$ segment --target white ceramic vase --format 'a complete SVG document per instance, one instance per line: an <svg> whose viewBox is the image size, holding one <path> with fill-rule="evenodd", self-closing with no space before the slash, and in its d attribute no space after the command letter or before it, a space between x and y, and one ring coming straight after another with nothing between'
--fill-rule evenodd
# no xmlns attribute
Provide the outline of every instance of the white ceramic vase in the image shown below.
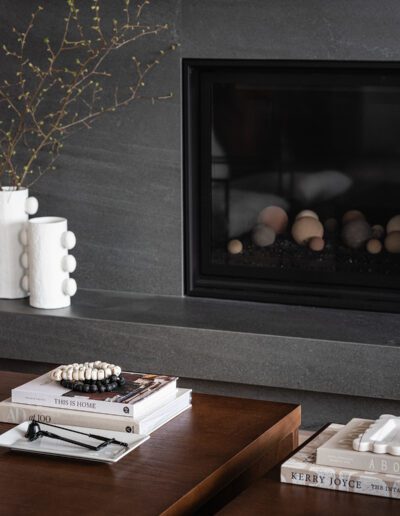
<svg viewBox="0 0 400 516"><path fill-rule="evenodd" d="M36 198L32 197L28 197L28 189L22 188L18 190L12 187L3 187L0 191L0 298L14 299L27 297L28 291L23 287L22 280L25 274L28 266L27 259L25 252L25 247L27 243L24 229L29 217L37 212L38 206L38 202Z"/></svg>
<svg viewBox="0 0 400 516"><path fill-rule="evenodd" d="M27 225L28 229L28 237L29 273L24 281L30 292L30 305L36 308L47 309L55 309L70 306L71 298L76 292L77 288L75 280L69 277L69 273L73 272L76 267L76 260L72 255L68 255L68 250L73 248L76 243L75 234L67 230L67 219L59 217L38 217L30 220Z"/></svg>

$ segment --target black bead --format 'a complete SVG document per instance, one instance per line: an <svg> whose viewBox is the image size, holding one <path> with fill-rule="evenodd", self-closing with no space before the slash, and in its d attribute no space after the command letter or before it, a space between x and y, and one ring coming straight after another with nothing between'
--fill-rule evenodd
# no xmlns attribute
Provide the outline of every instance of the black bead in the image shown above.
<svg viewBox="0 0 400 516"><path fill-rule="evenodd" d="M85 383L83 386L83 392L88 393L90 391L90 387L89 385Z"/></svg>
<svg viewBox="0 0 400 516"><path fill-rule="evenodd" d="M91 386L90 384L90 392L94 392L93 393L98 391L97 385L96 384L92 384Z"/></svg>
<svg viewBox="0 0 400 516"><path fill-rule="evenodd" d="M108 392L110 392L114 389L112 389L112 384L108 383L106 386L106 391Z"/></svg>
<svg viewBox="0 0 400 516"><path fill-rule="evenodd" d="M79 383L78 385L77 383L76 390L79 392L83 392L83 383Z"/></svg>
<svg viewBox="0 0 400 516"><path fill-rule="evenodd" d="M113 374L113 375L110 376L111 383L112 382L116 382L118 378L117 376Z"/></svg>
<svg viewBox="0 0 400 516"><path fill-rule="evenodd" d="M119 379L119 383L121 386L125 385L126 381L124 377L122 376L120 376Z"/></svg>
<svg viewBox="0 0 400 516"><path fill-rule="evenodd" d="M109 384L110 383L110 379L109 378L105 378L104 381L105 384Z"/></svg>
<svg viewBox="0 0 400 516"><path fill-rule="evenodd" d="M60 382L61 386L65 387L66 380L62 379Z"/></svg>
<svg viewBox="0 0 400 516"><path fill-rule="evenodd" d="M99 392L104 393L102 392L106 392L106 386L102 384L98 387Z"/></svg>

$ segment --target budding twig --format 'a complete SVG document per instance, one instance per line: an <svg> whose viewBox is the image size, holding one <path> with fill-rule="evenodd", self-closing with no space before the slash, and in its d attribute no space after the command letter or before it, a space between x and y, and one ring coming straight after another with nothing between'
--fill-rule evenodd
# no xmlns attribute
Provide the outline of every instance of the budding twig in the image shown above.
<svg viewBox="0 0 400 516"><path fill-rule="evenodd" d="M47 61L34 62L29 52L30 36L43 16L41 5L32 14L25 30L11 29L16 39L14 47L3 45L3 52L7 58L14 61L13 72L15 78L0 83L0 186L31 186L49 171L54 169L54 163L63 147L63 141L77 130L91 128L93 122L103 115L126 106L134 101L147 100L153 102L170 99L173 94L147 95L140 92L147 86L145 81L160 61L177 48L177 43L160 50L157 57L142 63L136 56L136 43L145 38L156 38L170 28L165 24L150 25L141 21L144 10L151 2L146 0L132 8L130 0L121 0L121 15L107 24L101 17L101 0L89 0L90 16L82 16L76 0L66 0L66 14L63 19L63 29L59 41L51 41L47 36L43 42ZM108 66L110 59L123 49L131 51L133 68L129 84L116 84ZM88 2L82 3L83 8L87 8Z"/></svg>

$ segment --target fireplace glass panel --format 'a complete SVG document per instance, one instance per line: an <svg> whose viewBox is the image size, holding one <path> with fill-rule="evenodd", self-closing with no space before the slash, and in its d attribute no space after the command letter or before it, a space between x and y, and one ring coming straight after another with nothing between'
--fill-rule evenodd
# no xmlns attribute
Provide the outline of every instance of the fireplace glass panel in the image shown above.
<svg viewBox="0 0 400 516"><path fill-rule="evenodd" d="M198 92L190 104L192 111L197 105L196 130L189 142L197 151L198 166L191 183L197 191L197 211L190 213L199 219L191 228L197 232L198 245L191 249L199 279L217 288L243 294L239 297L259 300L261 288L269 301L272 293L286 289L306 298L311 295L312 304L327 304L317 299L339 296L344 300L355 288L360 299L382 298L382 288L390 298L396 297L400 284L400 218L393 218L400 213L400 72L396 66L308 64L269 63L262 66L207 66L199 72L189 86Z"/></svg>

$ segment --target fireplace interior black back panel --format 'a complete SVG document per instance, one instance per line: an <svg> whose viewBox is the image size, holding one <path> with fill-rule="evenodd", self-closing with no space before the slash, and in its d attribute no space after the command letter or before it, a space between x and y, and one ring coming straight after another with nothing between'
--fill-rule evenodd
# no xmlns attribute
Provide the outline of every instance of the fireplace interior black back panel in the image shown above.
<svg viewBox="0 0 400 516"><path fill-rule="evenodd" d="M400 66L396 63L292 61L183 60L183 71L185 251L185 282L187 295L398 312L400 308L400 219L392 218L400 213ZM267 207L278 206L278 214L287 213L288 221L277 232L275 221L270 225ZM295 236L296 217L304 210L312 210L298 227L306 226L305 235ZM310 217L319 219L315 224Z"/></svg>

